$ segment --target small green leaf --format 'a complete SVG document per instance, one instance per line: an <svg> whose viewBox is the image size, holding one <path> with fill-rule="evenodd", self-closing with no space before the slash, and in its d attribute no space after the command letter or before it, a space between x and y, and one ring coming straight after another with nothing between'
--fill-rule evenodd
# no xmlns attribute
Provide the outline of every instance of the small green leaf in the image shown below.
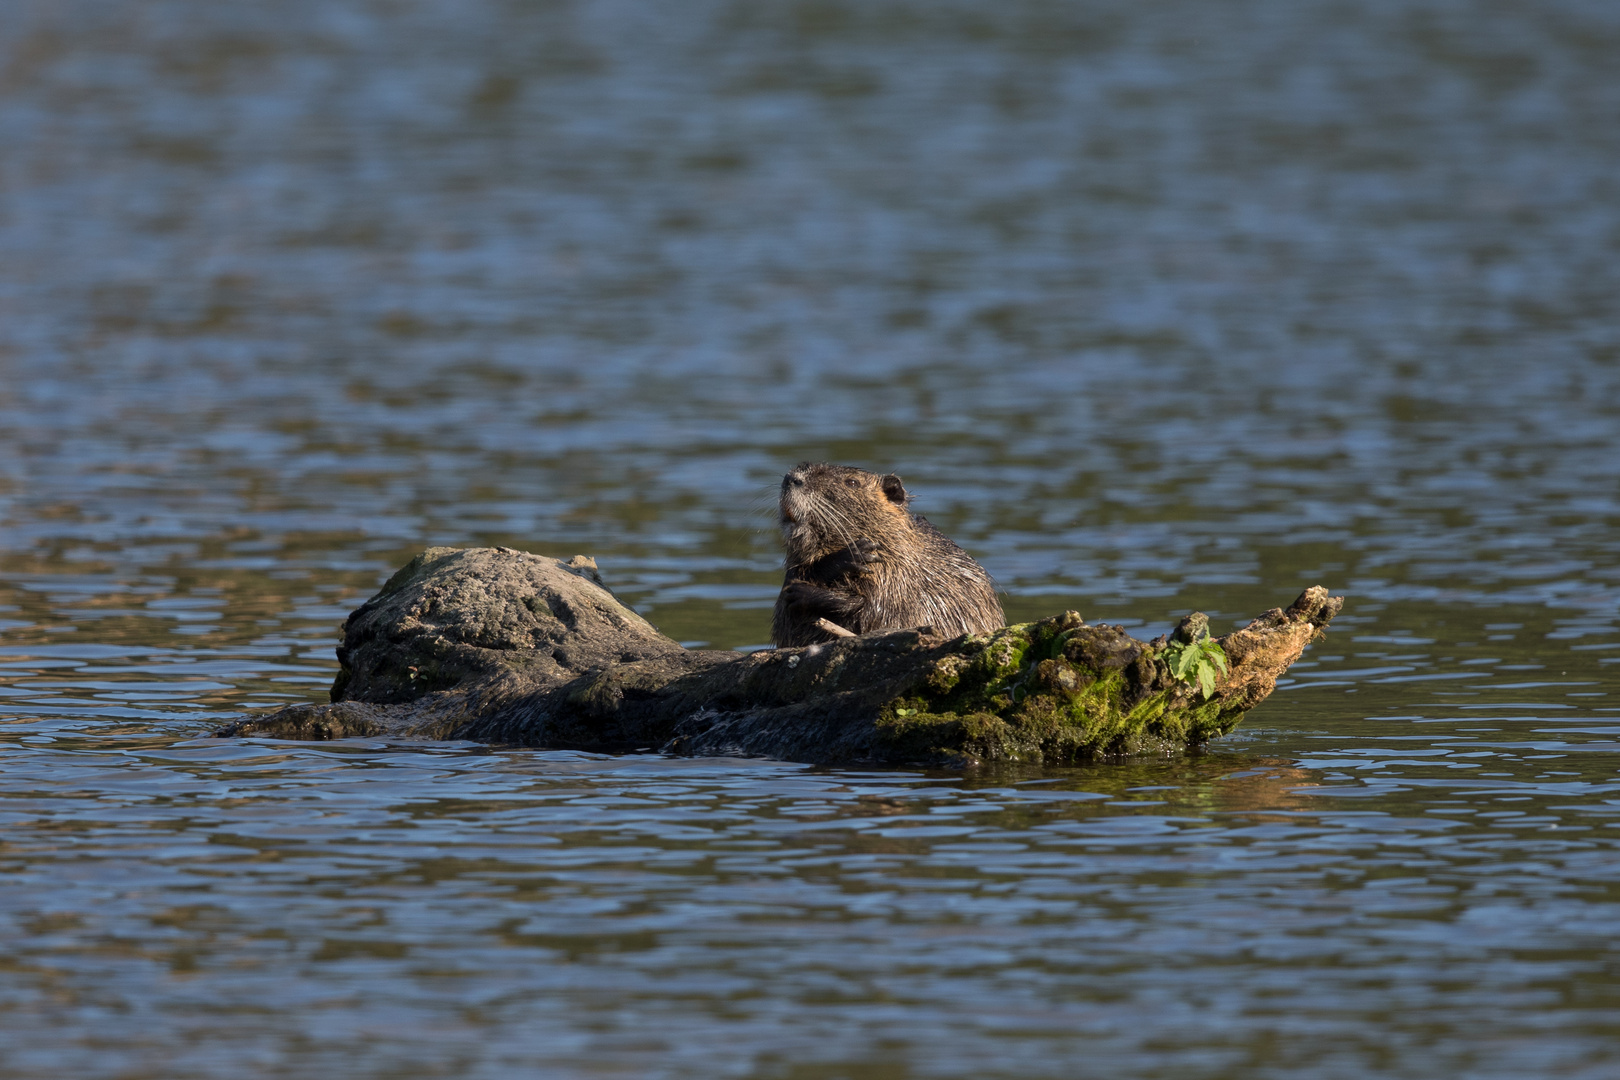
<svg viewBox="0 0 1620 1080"><path fill-rule="evenodd" d="M1213 695L1215 682L1229 671L1228 660L1220 644L1208 637L1207 633L1193 642L1172 642L1167 645L1162 655L1175 679L1186 682L1197 681L1205 700Z"/></svg>

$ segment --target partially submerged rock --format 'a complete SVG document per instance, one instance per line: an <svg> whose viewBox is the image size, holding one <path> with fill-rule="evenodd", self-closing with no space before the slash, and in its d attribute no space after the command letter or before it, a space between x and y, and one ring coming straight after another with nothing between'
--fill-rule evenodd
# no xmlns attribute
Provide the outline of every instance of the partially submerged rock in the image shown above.
<svg viewBox="0 0 1620 1080"><path fill-rule="evenodd" d="M419 555L346 620L331 704L299 705L233 723L218 734L310 739L374 736L450 739L606 752L654 749L686 755L746 754L817 763L969 763L994 760L1060 763L1193 746L1228 732L1274 689L1276 680L1343 606L1322 587L1309 588L1287 610L1275 609L1219 640L1231 665L1207 701L1196 684L1175 679L1165 659L1170 641L1139 642L1117 626L1086 624L1075 611L987 633L946 639L925 627L750 654L683 649L617 600L603 584L592 559L565 561L505 549L431 548ZM1204 618L1182 620L1183 639Z"/></svg>

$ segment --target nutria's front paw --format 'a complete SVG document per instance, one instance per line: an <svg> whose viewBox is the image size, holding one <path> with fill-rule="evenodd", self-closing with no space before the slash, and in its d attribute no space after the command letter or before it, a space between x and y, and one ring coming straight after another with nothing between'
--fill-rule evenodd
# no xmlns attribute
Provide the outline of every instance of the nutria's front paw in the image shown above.
<svg viewBox="0 0 1620 1080"><path fill-rule="evenodd" d="M884 547L880 541L869 539L859 539L847 549L851 560L862 565L881 562L884 554Z"/></svg>
<svg viewBox="0 0 1620 1080"><path fill-rule="evenodd" d="M816 564L814 570L818 579L831 580L867 574L870 567L883 561L885 550L880 541L869 539L854 540L849 546L827 556Z"/></svg>
<svg viewBox="0 0 1620 1080"><path fill-rule="evenodd" d="M779 602L797 617L810 619L816 616L837 617L845 614L851 609L850 598L839 592L799 580L785 584L779 595Z"/></svg>
<svg viewBox="0 0 1620 1080"><path fill-rule="evenodd" d="M784 585L779 595L780 602L791 608L796 608L812 602L815 595L824 591L801 581L795 581Z"/></svg>

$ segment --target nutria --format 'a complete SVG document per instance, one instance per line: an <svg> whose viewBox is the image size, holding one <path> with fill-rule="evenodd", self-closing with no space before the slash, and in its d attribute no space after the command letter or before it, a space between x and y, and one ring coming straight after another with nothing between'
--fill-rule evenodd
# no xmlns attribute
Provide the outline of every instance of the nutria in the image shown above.
<svg viewBox="0 0 1620 1080"><path fill-rule="evenodd" d="M783 477L780 498L780 524L786 551L784 584L773 615L773 641L779 647L801 646L832 640L840 627L856 634L927 625L948 636L989 631L1004 626L1005 619L989 575L971 557L927 521L908 512L909 497L898 475L876 475L857 468L821 463L802 463ZM820 619L836 625L830 630L817 624Z"/></svg>

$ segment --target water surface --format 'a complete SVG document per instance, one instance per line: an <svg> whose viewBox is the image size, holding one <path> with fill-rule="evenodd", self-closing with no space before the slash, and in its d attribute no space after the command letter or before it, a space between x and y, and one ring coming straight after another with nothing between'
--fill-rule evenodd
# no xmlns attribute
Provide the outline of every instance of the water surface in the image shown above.
<svg viewBox="0 0 1620 1080"><path fill-rule="evenodd" d="M16 0L0 28L0 1075L175 1078L224 1076L1025 1077L1610 1077L1620 1065L1620 692L1620 561L1620 12L1595 0L1161 3L479 2ZM597 757L445 744L219 742L204 736L224 718L326 695L340 620L423 545L490 544L597 558L610 585L678 641L734 649L764 644L779 574L770 496L783 469L806 457L899 471L923 512L986 563L1016 620L1073 608L1150 637L1197 608L1222 632L1320 582L1347 596L1347 609L1271 700L1203 754L1077 769L858 772L759 761Z"/></svg>

